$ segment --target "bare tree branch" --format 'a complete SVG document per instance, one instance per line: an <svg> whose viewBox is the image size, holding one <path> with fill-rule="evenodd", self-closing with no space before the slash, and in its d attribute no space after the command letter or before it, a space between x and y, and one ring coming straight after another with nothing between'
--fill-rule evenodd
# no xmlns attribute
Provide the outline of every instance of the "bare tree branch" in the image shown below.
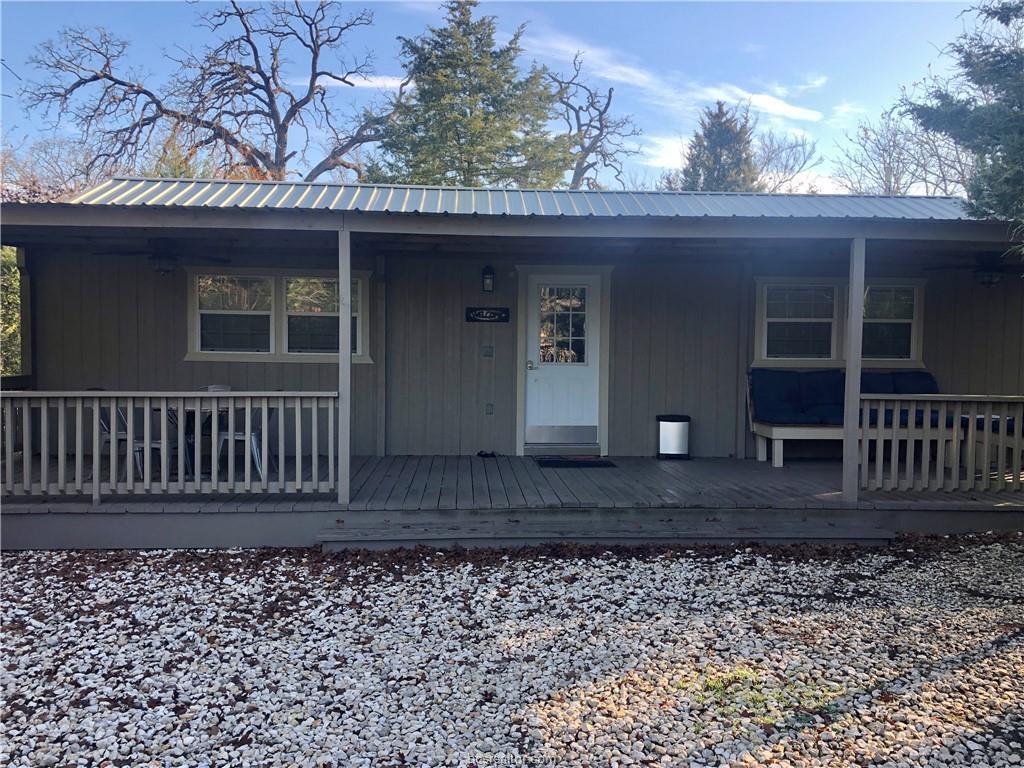
<svg viewBox="0 0 1024 768"><path fill-rule="evenodd" d="M336 125L332 91L372 72L370 56L351 59L345 56L349 35L373 22L368 10L343 18L335 0L321 0L314 6L297 1L245 6L234 0L228 5L201 15L201 22L217 40L197 53L180 50L168 56L178 73L160 89L125 64L127 44L104 30L65 29L56 42L47 40L30 60L47 78L21 90L27 104L59 122L74 122L94 151L89 173L137 162L166 130L174 129L188 151L215 147L221 171L247 166L251 175L275 179L286 179L296 158L304 159L309 148L311 129L329 136L325 154L305 177L310 180L329 168L351 166L358 174L361 166L352 159L357 148L380 137L375 127L389 118L364 109L348 128ZM303 75L296 81L288 77L287 68L296 52L301 58Z"/></svg>
<svg viewBox="0 0 1024 768"><path fill-rule="evenodd" d="M817 156L817 143L803 136L790 137L768 130L758 134L755 155L755 162L758 167L761 185L764 191L772 193L806 191L813 186L800 179L802 175L821 164L822 159Z"/></svg>
<svg viewBox="0 0 1024 768"><path fill-rule="evenodd" d="M581 75L583 62L582 55L578 53L574 58L571 75L564 76L548 72L548 76L557 91L561 117L572 146L574 165L569 189L585 187L589 189L601 188L596 175L601 168L610 170L620 185L625 185L622 160L626 157L639 154L640 150L628 140L642 134L634 122L632 116L615 116L610 113L615 89L599 90L583 82Z"/></svg>

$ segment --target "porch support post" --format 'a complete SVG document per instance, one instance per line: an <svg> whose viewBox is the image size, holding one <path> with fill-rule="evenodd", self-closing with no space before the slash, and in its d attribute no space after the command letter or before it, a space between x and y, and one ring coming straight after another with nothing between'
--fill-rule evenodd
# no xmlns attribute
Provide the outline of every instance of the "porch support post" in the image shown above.
<svg viewBox="0 0 1024 768"><path fill-rule="evenodd" d="M864 238L851 239L849 271L849 285L845 353L846 358L844 412L842 490L843 501L852 504L858 501L859 419L861 390L862 338L864 307L866 242Z"/></svg>
<svg viewBox="0 0 1024 768"><path fill-rule="evenodd" d="M345 229L338 229L339 330L337 434L337 502L343 507L347 507L350 500L351 411L352 405L351 392L352 366L350 349L351 327L351 241L350 232Z"/></svg>

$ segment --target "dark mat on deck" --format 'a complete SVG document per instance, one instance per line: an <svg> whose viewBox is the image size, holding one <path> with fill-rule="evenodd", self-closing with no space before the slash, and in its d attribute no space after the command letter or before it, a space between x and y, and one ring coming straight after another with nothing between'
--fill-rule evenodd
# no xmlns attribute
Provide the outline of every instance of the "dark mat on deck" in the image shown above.
<svg viewBox="0 0 1024 768"><path fill-rule="evenodd" d="M542 468L605 468L616 467L615 463L609 460L589 457L560 457L540 457L536 458L537 465Z"/></svg>

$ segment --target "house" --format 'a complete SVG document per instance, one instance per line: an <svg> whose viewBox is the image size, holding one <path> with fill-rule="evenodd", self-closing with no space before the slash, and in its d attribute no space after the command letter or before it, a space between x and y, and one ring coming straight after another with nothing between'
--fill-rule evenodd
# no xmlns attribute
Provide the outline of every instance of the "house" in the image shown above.
<svg viewBox="0 0 1024 768"><path fill-rule="evenodd" d="M566 510L604 511L615 539L650 532L649 508L730 512L767 508L828 525L903 516L907 525L1021 527L1024 508L1024 284L1007 223L971 220L953 198L584 191L493 190L307 183L116 178L65 204L4 205L1 241L22 249L31 310L26 316L33 365L23 389L2 394L3 532L6 546L130 546L312 543L364 525L363 540L375 540L400 518L427 537L437 520L509 520L508 510L533 510L537 536L565 535L586 522ZM657 461L659 414L689 415L689 462ZM542 467L530 456L611 456L611 468Z"/></svg>

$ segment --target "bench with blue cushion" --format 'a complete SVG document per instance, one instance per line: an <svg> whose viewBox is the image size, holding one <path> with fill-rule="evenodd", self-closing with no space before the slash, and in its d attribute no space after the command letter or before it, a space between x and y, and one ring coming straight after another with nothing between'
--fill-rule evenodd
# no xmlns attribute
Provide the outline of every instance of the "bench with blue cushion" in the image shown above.
<svg viewBox="0 0 1024 768"><path fill-rule="evenodd" d="M773 441L773 465L781 466L784 439L842 439L845 387L845 372L839 369L803 370L755 368L750 371L748 391L751 428L757 438L758 460L767 460L767 440ZM864 394L939 394L939 388L933 374L922 370L862 371L861 389ZM882 420L884 426L892 426L894 409L886 408ZM899 413L899 425L906 427L910 418L908 408ZM873 427L878 423L878 409L869 411L869 425ZM924 410L918 409L915 414L915 426L923 426ZM937 427L938 414L932 411L931 419Z"/></svg>

